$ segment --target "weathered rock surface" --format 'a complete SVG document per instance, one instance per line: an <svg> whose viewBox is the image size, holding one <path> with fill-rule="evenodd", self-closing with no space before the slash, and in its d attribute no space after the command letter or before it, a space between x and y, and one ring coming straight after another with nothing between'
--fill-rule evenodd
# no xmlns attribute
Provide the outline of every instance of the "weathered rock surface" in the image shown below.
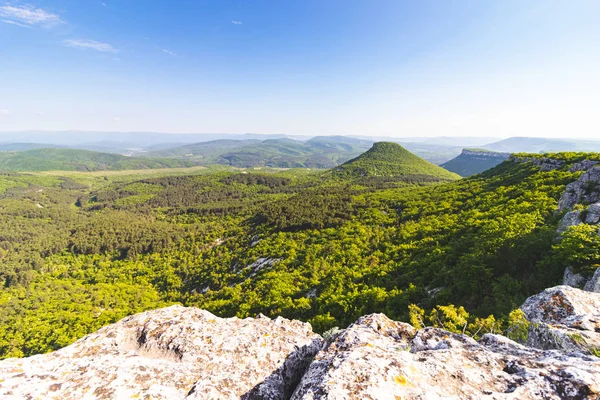
<svg viewBox="0 0 600 400"><path fill-rule="evenodd" d="M586 215L585 223L595 225L600 223L600 203L594 203L587 208Z"/></svg>
<svg viewBox="0 0 600 400"><path fill-rule="evenodd" d="M361 399L600 399L600 359L577 352L567 354L554 350L543 350L524 347L502 336L486 335L478 342L466 336L430 327L419 331L407 324L392 321L382 314L365 315L348 328L337 332L324 343L320 336L313 334L308 324L279 318L272 320L262 316L255 319L219 318L203 310L175 306L131 316L98 331L59 351L23 359L8 359L0 362L0 398L13 399L240 399L350 400ZM581 322L579 326L592 327L591 309L598 304L580 304L581 299L568 301L570 305L563 314L535 305L552 296L544 292L538 301L530 301L531 316L577 325L576 314ZM576 290L559 286L556 291Z"/></svg>
<svg viewBox="0 0 600 400"><path fill-rule="evenodd" d="M529 330L528 345L540 349L557 349L567 351L576 351L590 354L596 349L600 350L600 294L588 292L568 286L559 286L547 289L543 292L527 299L521 308L529 321L533 322Z"/></svg>
<svg viewBox="0 0 600 400"><path fill-rule="evenodd" d="M278 318L274 320L263 317L254 319L220 318L200 309L174 306L131 316L83 338L72 345L53 353L22 359L11 359L0 362L0 399L127 399L131 398L174 399L238 399L244 396L248 398L283 398L293 390L311 359L321 347L321 337L313 333L309 324Z"/></svg>
<svg viewBox="0 0 600 400"><path fill-rule="evenodd" d="M596 165L600 163L599 161L593 160L583 160L583 161L575 163L571 166L570 171L571 172L586 171Z"/></svg>
<svg viewBox="0 0 600 400"><path fill-rule="evenodd" d="M565 269L563 276L563 285L569 286L580 289L584 287L588 280L586 277L581 274L574 272L572 268L568 266Z"/></svg>
<svg viewBox="0 0 600 400"><path fill-rule="evenodd" d="M576 210L572 211L566 213L560 221L558 225L557 232L559 235L567 231L569 227L579 225L583 223L581 211Z"/></svg>
<svg viewBox="0 0 600 400"><path fill-rule="evenodd" d="M565 166L565 161L544 157L539 158L535 157L522 157L510 156L509 161L520 163L530 162L539 167L542 172L545 172L561 168Z"/></svg>
<svg viewBox="0 0 600 400"><path fill-rule="evenodd" d="M591 278L589 279L585 285L584 290L589 292L600 293L600 268L597 268L595 272Z"/></svg>
<svg viewBox="0 0 600 400"><path fill-rule="evenodd" d="M558 207L560 211L571 209L578 203L584 203L588 204L598 202L600 201L600 166L596 165L585 172L575 181L567 185L565 191L560 198Z"/></svg>
<svg viewBox="0 0 600 400"><path fill-rule="evenodd" d="M416 333L411 326L390 320L382 314L374 314L362 318L329 341L310 366L292 397L293 400L340 399L584 399L598 398L600 391L600 359L581 355L565 355L555 351L545 351L527 348L501 336L487 334L479 343L464 335L453 334L439 329L427 328Z"/></svg>

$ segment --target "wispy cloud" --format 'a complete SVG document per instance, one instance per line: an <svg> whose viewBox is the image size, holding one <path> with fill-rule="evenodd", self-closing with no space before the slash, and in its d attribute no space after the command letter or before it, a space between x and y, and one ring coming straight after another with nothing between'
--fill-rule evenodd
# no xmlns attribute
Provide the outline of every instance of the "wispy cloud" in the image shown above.
<svg viewBox="0 0 600 400"><path fill-rule="evenodd" d="M235 25L242 25L243 23L242 21L232 20L231 23Z"/></svg>
<svg viewBox="0 0 600 400"><path fill-rule="evenodd" d="M9 20L7 20L3 19L2 22L13 25L25 28L30 28L32 27L15 21Z"/></svg>
<svg viewBox="0 0 600 400"><path fill-rule="evenodd" d="M0 116L5 116L10 115L10 110L6 109L0 109Z"/></svg>
<svg viewBox="0 0 600 400"><path fill-rule="evenodd" d="M115 53L119 51L109 44L96 41L92 40L76 40L70 39L64 41L64 44L69 47L77 48L82 49L89 49L98 51L103 52L108 52Z"/></svg>
<svg viewBox="0 0 600 400"><path fill-rule="evenodd" d="M22 6L4 5L0 7L0 16L3 22L23 27L41 26L50 27L59 24L63 22L59 16L59 15L48 12L40 8L36 8L32 6Z"/></svg>
<svg viewBox="0 0 600 400"><path fill-rule="evenodd" d="M176 53L173 52L167 49L161 48L160 50L163 52L172 56L176 56Z"/></svg>
<svg viewBox="0 0 600 400"><path fill-rule="evenodd" d="M114 117L111 119L115 122L121 122L122 120L122 118L120 117Z"/></svg>

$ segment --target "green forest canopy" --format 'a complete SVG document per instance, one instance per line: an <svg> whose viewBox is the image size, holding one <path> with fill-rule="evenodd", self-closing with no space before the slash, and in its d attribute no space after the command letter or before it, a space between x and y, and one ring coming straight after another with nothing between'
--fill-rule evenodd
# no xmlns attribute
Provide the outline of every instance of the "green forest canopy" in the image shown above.
<svg viewBox="0 0 600 400"><path fill-rule="evenodd" d="M161 173L144 175L66 173L62 175L7 173L0 175L0 356L5 357L29 355L54 350L126 315L175 303L204 308L220 316L253 316L260 313L310 321L317 332L348 324L364 313L383 312L394 319L407 321L421 316L426 322L444 315L460 319L470 317L471 323L497 327L517 315L510 313L529 296L559 282L566 263L578 259L581 272L591 273L599 258L600 250L595 231L575 227L565 234L566 240L556 242L557 202L566 185L579 177L567 167L543 173L531 163L506 162L478 176L451 182L438 179L394 179L384 176L358 181L305 170L257 171L195 170L194 175ZM578 242L588 245L587 258L577 257ZM580 156L556 155L568 163Z"/></svg>

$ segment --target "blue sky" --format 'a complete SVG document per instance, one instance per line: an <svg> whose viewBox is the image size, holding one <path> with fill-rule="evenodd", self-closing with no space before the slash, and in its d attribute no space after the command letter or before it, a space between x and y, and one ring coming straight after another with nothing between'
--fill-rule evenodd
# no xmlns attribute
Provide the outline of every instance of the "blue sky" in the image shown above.
<svg viewBox="0 0 600 400"><path fill-rule="evenodd" d="M300 0L271 1L189 0L52 0L12 1L0 0L0 131L29 129L238 133L336 134L391 136L530 136L600 138L600 1L508 0L504 1Z"/></svg>

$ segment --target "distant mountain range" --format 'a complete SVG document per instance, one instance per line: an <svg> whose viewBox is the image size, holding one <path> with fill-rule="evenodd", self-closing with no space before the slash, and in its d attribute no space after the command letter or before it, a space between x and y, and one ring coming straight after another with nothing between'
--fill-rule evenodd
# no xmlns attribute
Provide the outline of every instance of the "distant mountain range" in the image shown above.
<svg viewBox="0 0 600 400"><path fill-rule="evenodd" d="M306 141L300 141L288 138L270 139L262 141L250 139L241 141L226 139L204 142L147 153L146 157L177 157L195 161L204 164L224 164L236 167L260 167L264 166L286 168L302 167L315 168L332 168L362 153L370 148L372 142L359 139L344 137L316 137Z"/></svg>
<svg viewBox="0 0 600 400"><path fill-rule="evenodd" d="M184 167L198 165L190 161L173 158L169 159L151 159L125 156L116 154L103 153L85 150L57 148L45 148L11 152L0 152L0 171L47 171L51 170L70 171L126 170Z"/></svg>
<svg viewBox="0 0 600 400"><path fill-rule="evenodd" d="M155 165L197 165L222 164L237 167L332 168L358 156L369 149L374 142L383 139L342 136L297 136L250 134L169 134L150 132L76 132L72 131L56 132L32 131L26 132L0 133L0 168L13 170L68 169L90 169L119 168L127 164L123 159L115 164L97 163L91 159L99 157L87 153L63 152L57 159L50 159L44 154L29 151L42 149L85 150L116 155L132 157L129 164L135 168L151 168ZM475 148L504 153L526 152L531 153L567 151L600 151L600 141L565 139L555 139L516 137L495 141L491 138L448 137L428 138L382 138L388 142L396 142L412 153L428 161L465 176L480 172L494 165L499 160L494 156L474 155L462 150ZM69 154L76 160L70 163L65 154ZM21 155L15 154L24 151L29 153ZM146 160L138 163L138 158Z"/></svg>

